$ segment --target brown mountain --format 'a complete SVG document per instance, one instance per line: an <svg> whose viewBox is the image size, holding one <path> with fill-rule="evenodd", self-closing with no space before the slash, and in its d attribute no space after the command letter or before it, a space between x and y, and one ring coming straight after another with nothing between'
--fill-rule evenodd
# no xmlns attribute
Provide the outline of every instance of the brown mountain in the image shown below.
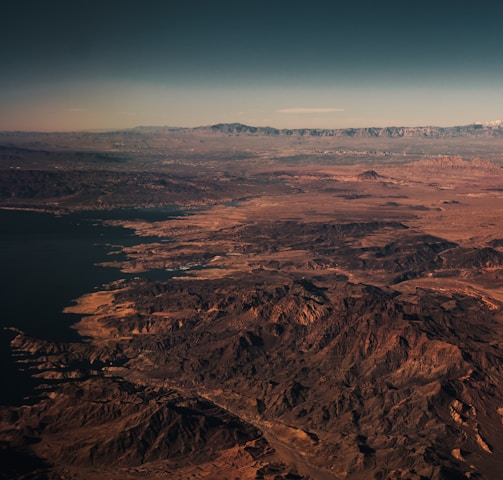
<svg viewBox="0 0 503 480"><path fill-rule="evenodd" d="M278 129L270 127L260 127L250 126L238 123L232 123L228 124L217 124L205 127L199 127L198 130L232 134L287 136L295 135L299 136L358 137L387 137L391 138L410 137L420 137L445 138L469 136L480 137L490 137L494 136L498 137L503 135L503 125L500 123L493 124L476 123L464 126L444 127L429 126L407 127L385 127L381 128L375 127L334 129Z"/></svg>

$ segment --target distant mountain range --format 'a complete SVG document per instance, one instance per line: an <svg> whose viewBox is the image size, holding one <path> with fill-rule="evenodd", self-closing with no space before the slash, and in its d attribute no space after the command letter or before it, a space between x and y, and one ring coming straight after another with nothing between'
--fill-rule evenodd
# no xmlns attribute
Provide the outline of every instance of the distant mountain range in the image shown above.
<svg viewBox="0 0 503 480"><path fill-rule="evenodd" d="M464 126L442 127L431 126L411 127L381 127L330 129L311 129L307 128L297 129L278 129L271 127L258 127L250 126L239 123L223 123L190 129L196 131L222 133L232 135L244 134L249 135L284 136L344 137L386 137L390 138L413 137L447 138L468 136L475 137L503 137L503 120L490 122L479 122Z"/></svg>
<svg viewBox="0 0 503 480"><path fill-rule="evenodd" d="M477 122L467 125L446 127L430 126L418 126L414 127L400 126L353 128L325 129L311 128L283 129L266 126L252 126L240 123L220 123L211 125L194 127L156 126L138 126L131 128L111 130L89 131L49 132L25 131L0 131L0 144L4 137L12 137L40 135L46 137L55 136L65 136L79 134L105 136L112 134L165 134L169 132L188 133L201 133L206 134L217 133L230 135L266 136L289 137L293 136L310 137L343 137L366 138L400 138L404 137L427 138L484 137L503 137L503 120L496 120L487 122Z"/></svg>

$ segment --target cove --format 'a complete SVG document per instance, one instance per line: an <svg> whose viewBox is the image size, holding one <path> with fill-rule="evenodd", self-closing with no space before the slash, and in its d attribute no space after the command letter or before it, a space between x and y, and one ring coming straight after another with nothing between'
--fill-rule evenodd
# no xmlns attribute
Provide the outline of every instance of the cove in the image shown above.
<svg viewBox="0 0 503 480"><path fill-rule="evenodd" d="M139 220L156 221L163 220L187 214L176 207L75 212L59 216L47 213L13 210L0 210L0 363L0 380L5 387L0 390L0 405L19 404L25 396L33 393L33 387L38 383L26 372L19 371L18 366L12 357L10 341L15 334L6 327L14 327L34 337L58 342L73 342L82 340L76 331L69 327L81 317L71 314L64 314L63 309L83 294L100 289L102 285L117 280L134 276L143 276L159 279L169 279L178 272L154 271L141 274L126 274L115 268L100 267L96 264L110 260L108 254L112 249L111 245L132 245L160 240L156 237L136 237L133 230L105 224L104 220Z"/></svg>

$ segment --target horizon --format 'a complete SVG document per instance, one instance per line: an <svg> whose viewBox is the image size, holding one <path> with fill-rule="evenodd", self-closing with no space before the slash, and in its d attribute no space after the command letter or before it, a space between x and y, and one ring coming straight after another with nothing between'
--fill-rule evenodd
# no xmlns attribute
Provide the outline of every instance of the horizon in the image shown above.
<svg viewBox="0 0 503 480"><path fill-rule="evenodd" d="M238 122L249 125L265 125L280 129L312 128L323 129L358 128L382 128L392 125L432 125L442 127L471 124L476 119L500 118L503 110L503 64L499 47L503 39L500 21L503 5L483 0L474 9L448 1L439 4L430 0L406 6L393 0L380 4L367 0L355 5L324 0L317 0L307 6L278 1L271 5L260 0L245 6L222 0L211 4L197 0L189 5L169 5L151 0L147 6L128 1L89 2L71 4L56 0L42 4L34 0L24 0L1 5L2 17L11 19L0 32L0 45L4 73L0 79L0 131L74 131L127 129L140 125L180 125L186 129L214 123Z"/></svg>
<svg viewBox="0 0 503 480"><path fill-rule="evenodd" d="M435 128L444 129L475 126L503 128L503 120L492 120L490 121L476 121L461 125L390 125L378 126L346 127L328 128L306 127L284 128L278 128L271 125L253 125L235 121L233 122L221 122L195 126L191 127L187 126L165 125L137 125L130 127L115 127L96 129L70 130L0 130L0 133L35 133L48 134L93 133L109 133L139 129L157 129L180 130L193 130L216 127L217 126L242 126L247 128L266 129L271 129L281 131L310 130L324 130L328 131L335 130L364 130L394 128L416 129L425 128Z"/></svg>

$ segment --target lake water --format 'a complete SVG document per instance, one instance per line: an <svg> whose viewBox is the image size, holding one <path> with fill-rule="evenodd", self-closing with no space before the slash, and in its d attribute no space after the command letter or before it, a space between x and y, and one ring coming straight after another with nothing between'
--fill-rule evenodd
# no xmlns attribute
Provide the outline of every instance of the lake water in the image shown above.
<svg viewBox="0 0 503 480"><path fill-rule="evenodd" d="M79 341L80 337L70 326L78 320L79 316L62 313L63 309L84 293L91 292L112 281L132 276L144 276L167 280L176 273L161 270L140 274L128 275L115 268L98 267L98 263L110 260L111 245L131 245L161 240L156 237L147 238L135 236L132 230L103 224L102 220L130 220L139 219L153 221L163 220L185 214L175 206L144 209L121 209L99 212L83 212L57 216L51 214L27 211L0 210L0 363L0 404L19 404L25 396L33 393L33 387L38 383L26 372L20 372L12 357L9 343L15 334L4 327L15 327L35 337L56 341Z"/></svg>

